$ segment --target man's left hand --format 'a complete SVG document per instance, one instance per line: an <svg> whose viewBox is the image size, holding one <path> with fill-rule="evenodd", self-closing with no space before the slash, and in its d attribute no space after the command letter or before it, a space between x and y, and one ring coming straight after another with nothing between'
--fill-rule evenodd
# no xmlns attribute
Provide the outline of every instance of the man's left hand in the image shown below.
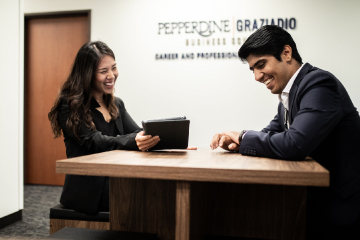
<svg viewBox="0 0 360 240"><path fill-rule="evenodd" d="M210 144L211 149L213 150L217 148L218 147L220 147L226 150L233 151L237 151L239 150L239 146L235 141L234 142L230 136L223 134L215 134Z"/></svg>
<svg viewBox="0 0 360 240"><path fill-rule="evenodd" d="M231 138L231 140L237 144L237 145L241 145L240 144L239 140L240 132L232 131L226 131L228 132L223 132L222 135L225 135Z"/></svg>

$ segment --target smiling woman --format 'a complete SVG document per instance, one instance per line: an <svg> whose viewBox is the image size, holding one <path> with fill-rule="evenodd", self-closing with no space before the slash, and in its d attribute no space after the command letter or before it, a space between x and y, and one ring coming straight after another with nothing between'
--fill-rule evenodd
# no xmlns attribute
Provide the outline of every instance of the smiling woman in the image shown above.
<svg viewBox="0 0 360 240"><path fill-rule="evenodd" d="M101 97L99 100L103 101L102 100L102 96L104 94L112 94L112 93L114 89L114 84L116 80L118 75L118 71L116 65L115 59L109 55L105 55L99 64L97 71L95 75L94 87L93 91L93 95L97 94L97 97Z"/></svg>
<svg viewBox="0 0 360 240"><path fill-rule="evenodd" d="M54 105L48 115L55 137L64 136L67 157L70 158L118 149L129 150L140 150L144 151L156 145L160 139L156 136L144 136L142 130L134 121L126 110L123 101L113 95L118 74L114 53L105 43L98 41L84 44L78 52L73 65L71 73L62 87ZM60 202L67 207L79 212L90 214L109 210L109 179L105 177L99 177L67 175L61 197Z"/></svg>
<svg viewBox="0 0 360 240"><path fill-rule="evenodd" d="M118 72L114 58L106 54L100 62L95 74L95 79L94 79L91 93L100 106L100 107L96 109L102 113L106 122L110 122L111 118L112 118L103 101L104 94L112 94L115 88L114 87L118 74Z"/></svg>

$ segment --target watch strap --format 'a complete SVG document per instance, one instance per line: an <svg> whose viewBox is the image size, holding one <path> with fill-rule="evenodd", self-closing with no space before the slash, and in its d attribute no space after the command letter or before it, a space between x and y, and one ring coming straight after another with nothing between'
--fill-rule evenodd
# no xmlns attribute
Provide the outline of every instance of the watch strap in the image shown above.
<svg viewBox="0 0 360 240"><path fill-rule="evenodd" d="M247 131L248 130L242 130L240 133L238 141L239 141L239 145L240 144L242 140L244 135Z"/></svg>

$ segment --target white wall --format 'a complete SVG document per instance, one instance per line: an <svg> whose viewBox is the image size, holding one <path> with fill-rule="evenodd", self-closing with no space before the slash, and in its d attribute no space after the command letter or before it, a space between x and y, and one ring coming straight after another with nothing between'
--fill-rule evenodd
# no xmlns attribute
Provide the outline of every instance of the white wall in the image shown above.
<svg viewBox="0 0 360 240"><path fill-rule="evenodd" d="M172 1L164 0L158 1L136 0L79 0L75 1L53 0L24 0L24 13L31 13L91 9L91 40L103 40L113 49L116 55L120 74L116 86L116 94L125 101L128 111L139 124L145 119L179 116L186 115L191 121L190 146L207 147L214 133L230 130L255 129L260 130L275 116L278 99L267 90L264 85L257 83L246 65L235 59L155 60L155 54L160 53L237 52L240 46L229 43L232 37L248 37L253 32L242 32L234 31L233 20L243 19L278 18L295 18L297 22L296 30L289 30L296 42L304 61L331 72L341 80L349 92L355 106L360 107L359 83L357 71L357 58L360 54L358 43L360 36L360 16L357 12L360 8L360 1L348 0L339 1L335 0L300 1L278 0L254 0ZM205 38L195 34L158 34L158 22L211 21L230 20L230 33L216 32L211 37ZM210 38L226 38L227 45L217 45L185 46L186 39L204 40Z"/></svg>
<svg viewBox="0 0 360 240"><path fill-rule="evenodd" d="M18 211L23 208L23 114L23 88L21 83L23 78L22 51L21 28L23 28L22 18L22 0L15 1L13 0L1 0L0 7L0 30L1 34L0 43L0 111L1 115L0 120L0 190L1 194L0 201L0 218Z"/></svg>

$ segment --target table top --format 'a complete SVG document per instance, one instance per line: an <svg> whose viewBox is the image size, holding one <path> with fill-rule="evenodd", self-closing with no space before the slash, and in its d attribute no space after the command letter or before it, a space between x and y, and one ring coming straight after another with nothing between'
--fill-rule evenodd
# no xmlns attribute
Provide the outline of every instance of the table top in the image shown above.
<svg viewBox="0 0 360 240"><path fill-rule="evenodd" d="M300 161L290 161L256 157L246 156L237 153L220 150L214 150L201 148L197 150L168 150L147 152L135 151L117 150L57 161L56 166L56 172L77 175L107 176L114 177L157 179L191 181L218 182L243 183L270 184L285 185L308 186L329 186L329 172L314 160L308 159Z"/></svg>

